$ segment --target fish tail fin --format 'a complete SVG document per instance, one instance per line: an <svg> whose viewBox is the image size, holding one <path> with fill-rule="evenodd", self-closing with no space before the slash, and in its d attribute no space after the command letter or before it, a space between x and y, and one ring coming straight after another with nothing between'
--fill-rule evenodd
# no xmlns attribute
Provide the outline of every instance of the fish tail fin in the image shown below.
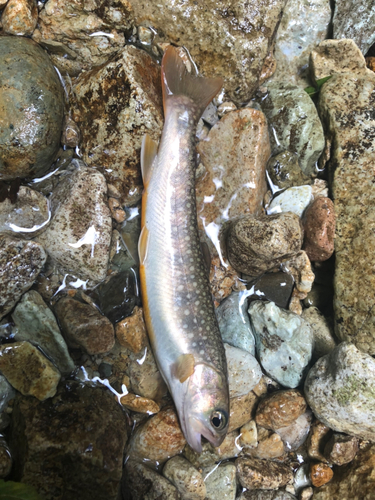
<svg viewBox="0 0 375 500"><path fill-rule="evenodd" d="M196 116L197 122L207 106L222 87L223 83L222 78L207 78L191 74L188 71L176 48L170 45L166 50L163 57L161 70L163 95L164 113L166 114L168 103L172 96L185 96L190 98L193 102L197 110Z"/></svg>

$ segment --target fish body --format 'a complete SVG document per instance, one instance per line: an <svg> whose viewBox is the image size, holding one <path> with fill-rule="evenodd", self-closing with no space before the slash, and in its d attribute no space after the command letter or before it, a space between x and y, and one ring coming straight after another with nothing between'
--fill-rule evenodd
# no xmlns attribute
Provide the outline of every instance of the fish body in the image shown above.
<svg viewBox="0 0 375 500"><path fill-rule="evenodd" d="M229 414L229 396L225 353L211 296L207 268L201 248L197 225L195 191L195 135L197 123L204 109L221 87L221 79L207 79L191 75L187 71L184 64L173 47L168 47L162 62L162 79L165 122L159 148L156 155L156 145L146 136L142 148L142 171L145 187L142 202L142 230L139 244L141 287L146 325L156 360L174 400L184 435L192 448L200 453L202 434L215 446L219 446L227 433Z"/></svg>

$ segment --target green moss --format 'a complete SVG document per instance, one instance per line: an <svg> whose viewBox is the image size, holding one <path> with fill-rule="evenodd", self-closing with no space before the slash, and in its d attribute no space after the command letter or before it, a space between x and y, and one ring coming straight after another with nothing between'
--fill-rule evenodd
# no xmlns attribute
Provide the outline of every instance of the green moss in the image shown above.
<svg viewBox="0 0 375 500"><path fill-rule="evenodd" d="M373 400L375 403L375 388L373 385L369 385L366 381L354 374L345 379L345 385L338 389L333 391L333 394L340 406L346 406L352 402L358 402L358 395L360 394L369 401Z"/></svg>

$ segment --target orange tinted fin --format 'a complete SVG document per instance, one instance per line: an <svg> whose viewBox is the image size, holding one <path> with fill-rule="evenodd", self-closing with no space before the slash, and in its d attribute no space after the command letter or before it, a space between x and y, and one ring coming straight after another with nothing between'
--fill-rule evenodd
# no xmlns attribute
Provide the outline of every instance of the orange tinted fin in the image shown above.
<svg viewBox="0 0 375 500"><path fill-rule="evenodd" d="M174 364L172 369L173 371L173 375L182 383L186 381L194 372L195 366L195 360L193 354L182 354Z"/></svg>
<svg viewBox="0 0 375 500"><path fill-rule="evenodd" d="M156 142L147 134L145 134L142 141L141 152L141 169L143 182L146 187L150 179L151 168L157 157L157 152L158 146Z"/></svg>
<svg viewBox="0 0 375 500"><path fill-rule="evenodd" d="M146 226L145 225L142 229L139 239L138 244L138 250L140 263L142 266L145 262L147 257L148 248L149 236L149 232Z"/></svg>
<svg viewBox="0 0 375 500"><path fill-rule="evenodd" d="M164 111L166 115L169 97L174 96L184 96L188 97L193 101L197 108L197 119L198 121L207 106L222 87L223 83L222 78L207 78L195 75L189 73L183 61L179 55L175 47L169 45L164 54L162 61L161 73L163 94Z"/></svg>

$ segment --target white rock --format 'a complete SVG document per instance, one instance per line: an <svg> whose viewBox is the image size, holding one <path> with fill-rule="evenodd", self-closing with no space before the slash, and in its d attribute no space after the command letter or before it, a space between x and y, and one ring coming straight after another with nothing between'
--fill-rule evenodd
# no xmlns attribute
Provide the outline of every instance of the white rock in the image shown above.
<svg viewBox="0 0 375 500"><path fill-rule="evenodd" d="M312 200L312 189L310 185L305 185L303 186L295 186L287 189L273 199L267 210L268 215L285 212L292 212L301 217L304 211Z"/></svg>
<svg viewBox="0 0 375 500"><path fill-rule="evenodd" d="M260 366L255 357L246 351L233 347L228 344L224 343L228 368L229 388L230 396L231 398L241 396L249 393L259 382L262 376L262 372Z"/></svg>

